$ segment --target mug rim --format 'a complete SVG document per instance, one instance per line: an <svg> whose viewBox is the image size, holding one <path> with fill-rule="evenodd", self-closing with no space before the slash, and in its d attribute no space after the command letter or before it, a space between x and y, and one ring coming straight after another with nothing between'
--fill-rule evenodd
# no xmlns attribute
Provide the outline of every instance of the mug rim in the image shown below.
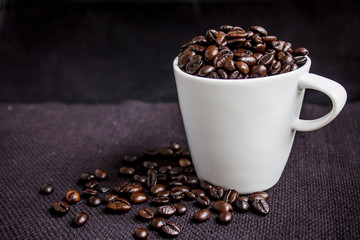
<svg viewBox="0 0 360 240"><path fill-rule="evenodd" d="M310 57L306 56L305 56L307 60L305 64L296 70L285 73L269 76L253 78L241 79L220 79L204 77L192 75L182 71L178 65L178 57L175 58L173 62L173 66L175 73L176 73L185 77L190 78L196 80L217 83L222 82L220 83L225 84L228 82L233 84L236 83L243 83L251 81L251 82L258 81L266 81L273 80L281 78L288 78L293 76L294 75L308 73L311 65L311 61ZM229 80L231 81L226 81Z"/></svg>

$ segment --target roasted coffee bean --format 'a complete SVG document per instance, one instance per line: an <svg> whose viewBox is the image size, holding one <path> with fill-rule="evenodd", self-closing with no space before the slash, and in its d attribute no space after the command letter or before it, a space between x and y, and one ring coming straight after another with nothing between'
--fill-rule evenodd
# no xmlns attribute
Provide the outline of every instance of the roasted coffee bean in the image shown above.
<svg viewBox="0 0 360 240"><path fill-rule="evenodd" d="M219 200L220 199L223 197L224 193L224 189L222 187L218 186L211 188L209 192L212 197Z"/></svg>
<svg viewBox="0 0 360 240"><path fill-rule="evenodd" d="M138 157L134 155L125 155L124 158L123 158L125 162L129 163L133 163L137 161L138 159Z"/></svg>
<svg viewBox="0 0 360 240"><path fill-rule="evenodd" d="M193 217L195 221L200 222L204 222L209 219L210 219L211 215L211 214L210 210L206 209L203 209L199 210L199 211L195 213Z"/></svg>
<svg viewBox="0 0 360 240"><path fill-rule="evenodd" d="M145 176L140 175L136 174L133 176L133 180L134 180L141 183L146 183L147 177Z"/></svg>
<svg viewBox="0 0 360 240"><path fill-rule="evenodd" d="M181 174L177 176L176 179L178 181L186 183L188 178L185 174Z"/></svg>
<svg viewBox="0 0 360 240"><path fill-rule="evenodd" d="M181 158L178 163L179 163L179 166L184 168L187 167L191 166L191 161L189 159L185 158Z"/></svg>
<svg viewBox="0 0 360 240"><path fill-rule="evenodd" d="M240 57L247 56L252 56L253 52L249 50L241 48L237 48L239 49L235 49L233 52L234 56Z"/></svg>
<svg viewBox="0 0 360 240"><path fill-rule="evenodd" d="M269 194L266 192L255 192L251 194L249 198L250 201L252 201L256 199L257 198L262 198L266 200L269 198Z"/></svg>
<svg viewBox="0 0 360 240"><path fill-rule="evenodd" d="M213 63L216 68L220 68L223 67L223 66L228 59L233 59L233 52L228 49L223 49L214 57L213 62Z"/></svg>
<svg viewBox="0 0 360 240"><path fill-rule="evenodd" d="M95 175L90 173L83 173L82 175L81 173L80 181L85 183L90 181L95 180Z"/></svg>
<svg viewBox="0 0 360 240"><path fill-rule="evenodd" d="M299 66L301 66L305 64L307 60L305 56L296 56L292 59L294 59L294 63L298 65Z"/></svg>
<svg viewBox="0 0 360 240"><path fill-rule="evenodd" d="M169 197L171 193L171 191L169 190L164 190L166 191L159 192L157 195L157 197Z"/></svg>
<svg viewBox="0 0 360 240"><path fill-rule="evenodd" d="M242 61L237 61L239 62L235 62L235 65L237 69L241 72L246 75L247 74L249 73L249 67L246 63Z"/></svg>
<svg viewBox="0 0 360 240"><path fill-rule="evenodd" d="M266 51L264 54L260 53L254 53L252 56L256 59L257 63L264 55L265 53L266 55Z"/></svg>
<svg viewBox="0 0 360 240"><path fill-rule="evenodd" d="M90 196L88 200L88 204L92 206L99 206L102 202L101 198L98 196Z"/></svg>
<svg viewBox="0 0 360 240"><path fill-rule="evenodd" d="M255 32L257 32L264 36L268 35L267 31L266 30L266 29L261 26L251 26L250 29Z"/></svg>
<svg viewBox="0 0 360 240"><path fill-rule="evenodd" d="M185 170L184 170L186 174L190 174L188 175L195 173L195 168L191 166L192 167L185 168Z"/></svg>
<svg viewBox="0 0 360 240"><path fill-rule="evenodd" d="M282 65L282 66L287 65L292 65L294 62L294 60L291 54L290 53L286 53L285 56L280 59L280 61Z"/></svg>
<svg viewBox="0 0 360 240"><path fill-rule="evenodd" d="M99 183L95 180L93 181L87 182L85 185L86 188L90 188L94 189L98 187Z"/></svg>
<svg viewBox="0 0 360 240"><path fill-rule="evenodd" d="M232 39L228 39L227 41L227 45L229 45L242 46L243 44L246 40L246 38L234 38Z"/></svg>
<svg viewBox="0 0 360 240"><path fill-rule="evenodd" d="M239 193L235 190L231 189L224 191L223 201L224 201L228 202L232 204L235 203L239 196Z"/></svg>
<svg viewBox="0 0 360 240"><path fill-rule="evenodd" d="M158 213L164 216L168 217L174 215L176 212L176 207L172 205L162 205L164 206L159 206L157 209Z"/></svg>
<svg viewBox="0 0 360 240"><path fill-rule="evenodd" d="M300 47L302 48L297 48L294 50L293 51L293 55L296 56L305 56L309 54L309 52L306 48Z"/></svg>
<svg viewBox="0 0 360 240"><path fill-rule="evenodd" d="M238 79L238 78L240 74L241 73L237 70L236 70L229 75L229 79Z"/></svg>
<svg viewBox="0 0 360 240"><path fill-rule="evenodd" d="M170 147L165 147L167 148L163 148L158 152L162 155L165 156L169 156L174 154L174 152L172 148ZM203 61L201 60L200 60L201 62ZM193 59L192 61L194 61ZM201 64L202 66L202 63Z"/></svg>
<svg viewBox="0 0 360 240"><path fill-rule="evenodd" d="M81 226L85 224L88 221L89 217L86 213L82 212L78 213L75 216L74 221L73 219L74 224L78 225L76 226Z"/></svg>
<svg viewBox="0 0 360 240"><path fill-rule="evenodd" d="M263 53L265 51L266 47L267 46L263 43L260 43L256 44L253 48L255 52L259 53Z"/></svg>
<svg viewBox="0 0 360 240"><path fill-rule="evenodd" d="M281 64L280 61L274 61L270 67L268 71L269 75L274 75L279 73L281 68Z"/></svg>
<svg viewBox="0 0 360 240"><path fill-rule="evenodd" d="M194 189L190 191L192 192L197 196L195 197L204 196L206 195L204 191L200 189Z"/></svg>
<svg viewBox="0 0 360 240"><path fill-rule="evenodd" d="M223 46L226 45L226 34L222 31L218 31L218 34L215 41L219 46Z"/></svg>
<svg viewBox="0 0 360 240"><path fill-rule="evenodd" d="M256 43L263 43L262 38L259 33L255 33L252 37L252 40Z"/></svg>
<svg viewBox="0 0 360 240"><path fill-rule="evenodd" d="M241 212L243 212L243 213L248 211L250 207L248 201L243 199L244 198L239 197L237 201L236 200L236 205L237 209Z"/></svg>
<svg viewBox="0 0 360 240"><path fill-rule="evenodd" d="M153 219L154 215L155 217L155 212L151 209L147 207L145 207L143 208L138 211L139 215L142 219L144 219L148 220Z"/></svg>
<svg viewBox="0 0 360 240"><path fill-rule="evenodd" d="M271 64L272 63L274 59L274 55L272 53L268 53L264 55L258 60L258 64L260 65L264 65L267 66Z"/></svg>
<svg viewBox="0 0 360 240"><path fill-rule="evenodd" d="M208 182L204 180L202 181L200 181L200 188L206 191L208 191L214 186Z"/></svg>
<svg viewBox="0 0 360 240"><path fill-rule="evenodd" d="M219 212L226 211L233 211L233 208L231 204L227 202L220 200L219 200L215 202L212 207L213 207L213 209Z"/></svg>
<svg viewBox="0 0 360 240"><path fill-rule="evenodd" d="M232 213L228 211L222 211L221 213L220 211L219 217L220 218L218 218L221 223L225 223L226 224L230 223L233 219Z"/></svg>
<svg viewBox="0 0 360 240"><path fill-rule="evenodd" d="M229 31L226 35L227 38L237 38L235 39L241 38L245 39L250 35L247 32L239 30L231 30L233 31Z"/></svg>
<svg viewBox="0 0 360 240"><path fill-rule="evenodd" d="M116 212L125 212L130 211L131 207L131 205L127 200L123 198L118 197L108 203L107 207L111 210L115 211Z"/></svg>
<svg viewBox="0 0 360 240"><path fill-rule="evenodd" d="M254 209L258 211L259 213L264 214L268 214L269 212L269 206L266 200L264 199L266 198L258 197L251 201L251 203Z"/></svg>
<svg viewBox="0 0 360 240"><path fill-rule="evenodd" d="M175 151L181 148L181 145L178 143L174 141L170 143L169 146L171 149ZM205 51L205 48L204 49Z"/></svg>
<svg viewBox="0 0 360 240"><path fill-rule="evenodd" d="M163 184L157 184L153 186L150 191L153 195L157 195L157 194L166 190L166 186Z"/></svg>
<svg viewBox="0 0 360 240"><path fill-rule="evenodd" d="M275 36L271 36L267 35L269 36L263 36L262 38L263 42L267 42L265 43L275 41L277 40L277 37Z"/></svg>
<svg viewBox="0 0 360 240"><path fill-rule="evenodd" d="M196 200L200 205L208 207L209 206L211 202L209 198L206 196L200 196L196 198Z"/></svg>
<svg viewBox="0 0 360 240"><path fill-rule="evenodd" d="M281 68L279 73L286 73L290 71L291 69L291 65L283 65Z"/></svg>
<svg viewBox="0 0 360 240"><path fill-rule="evenodd" d="M291 48L292 44L289 42L285 42L283 50L284 52L288 52Z"/></svg>
<svg viewBox="0 0 360 240"><path fill-rule="evenodd" d="M195 200L196 198L196 197L195 193L191 192L186 192L184 193L187 200Z"/></svg>
<svg viewBox="0 0 360 240"><path fill-rule="evenodd" d="M202 44L207 43L207 41L206 37L202 36L196 36L198 37L194 37L192 40L192 43L195 44Z"/></svg>
<svg viewBox="0 0 360 240"><path fill-rule="evenodd" d="M102 169L96 169L94 173L95 177L99 180L105 180L108 176L108 175L106 171Z"/></svg>
<svg viewBox="0 0 360 240"><path fill-rule="evenodd" d="M157 163L156 163L152 161L144 161L143 164L144 167L148 169L153 169L157 168Z"/></svg>
<svg viewBox="0 0 360 240"><path fill-rule="evenodd" d="M133 175L135 173L135 169L131 167L125 166L123 168L122 166L119 170L119 173L123 175Z"/></svg>
<svg viewBox="0 0 360 240"><path fill-rule="evenodd" d="M199 73L198 71L199 76L206 76L216 70L214 66L208 65L207 65L203 67L199 70Z"/></svg>
<svg viewBox="0 0 360 240"><path fill-rule="evenodd" d="M218 32L216 30L210 29L211 30L207 30L206 35L206 36L208 40L208 42L212 42L212 43L216 42L216 39L218 35Z"/></svg>
<svg viewBox="0 0 360 240"><path fill-rule="evenodd" d="M276 40L277 41L273 41L272 40L271 45L275 50L279 51L283 51L284 46L285 42L284 41L280 41Z"/></svg>
<svg viewBox="0 0 360 240"><path fill-rule="evenodd" d="M243 62L247 64L249 66L255 65L256 63L256 59L252 56L242 56L238 58L239 63L240 62Z"/></svg>
<svg viewBox="0 0 360 240"><path fill-rule="evenodd" d="M115 194L107 194L106 196L105 194L104 200L107 204L108 203L114 200L119 196Z"/></svg>
<svg viewBox="0 0 360 240"><path fill-rule="evenodd" d="M267 70L265 66L263 65L255 65L251 67L250 76L250 78L265 77L267 73Z"/></svg>
<svg viewBox="0 0 360 240"><path fill-rule="evenodd" d="M161 229L163 225L167 224L166 223L166 220L164 218L158 217L156 218L154 218L151 223L151 227L152 226L157 229Z"/></svg>
<svg viewBox="0 0 360 240"><path fill-rule="evenodd" d="M182 173L184 169L181 167L174 167L169 170L169 174L174 175L176 175Z"/></svg>
<svg viewBox="0 0 360 240"><path fill-rule="evenodd" d="M214 71L215 72L210 73L208 76L209 78L220 79L219 75Z"/></svg>
<svg viewBox="0 0 360 240"><path fill-rule="evenodd" d="M72 203L76 203L80 201L80 195L77 191L73 190L69 191L68 191L65 196L65 198L68 202L74 204Z"/></svg>
<svg viewBox="0 0 360 240"><path fill-rule="evenodd" d="M157 184L157 172L154 170L150 170L149 172L148 170L147 185L150 188Z"/></svg>
<svg viewBox="0 0 360 240"><path fill-rule="evenodd" d="M155 150L151 149L147 149L142 153L146 156L155 156L159 153ZM195 53L194 54L195 56Z"/></svg>
<svg viewBox="0 0 360 240"><path fill-rule="evenodd" d="M207 47L203 46L197 44L193 44L188 47L188 48L193 51L198 52L203 52L206 48Z"/></svg>
<svg viewBox="0 0 360 240"><path fill-rule="evenodd" d="M214 59L214 58L219 52L218 48L214 45L210 45L205 51L205 57L207 61L210 61ZM180 65L179 66L181 69Z"/></svg>
<svg viewBox="0 0 360 240"><path fill-rule="evenodd" d="M68 213L70 208L69 205L64 201L60 201L58 202L54 202L53 205L53 209L57 214L61 214L63 215L67 213L67 211Z"/></svg>
<svg viewBox="0 0 360 240"><path fill-rule="evenodd" d="M204 62L200 59L196 59L192 61L190 61L190 62L186 64L186 73L190 74L194 74L195 73L202 67L203 63Z"/></svg>
<svg viewBox="0 0 360 240"><path fill-rule="evenodd" d="M83 194L86 196L93 196L98 195L98 191L94 189L90 188L87 188L83 190Z"/></svg>
<svg viewBox="0 0 360 240"><path fill-rule="evenodd" d="M147 230L144 228L138 228L135 233L135 237L138 239L147 239L149 235Z"/></svg>
<svg viewBox="0 0 360 240"><path fill-rule="evenodd" d="M183 185L183 182L178 180L173 181L169 182L169 186L179 186ZM176 176L176 179L178 179L178 176Z"/></svg>
<svg viewBox="0 0 360 240"><path fill-rule="evenodd" d="M175 208L176 208L176 212L178 215L182 215L186 213L188 209L186 205L183 203L178 202L174 204Z"/></svg>
<svg viewBox="0 0 360 240"><path fill-rule="evenodd" d="M179 57L178 64L179 67L182 68L189 62L190 58L191 57L195 55L195 52L194 51L190 51L188 52L187 52L183 54Z"/></svg>
<svg viewBox="0 0 360 240"><path fill-rule="evenodd" d="M228 79L228 75L225 70L221 69L218 69L217 72L220 78L223 79Z"/></svg>
<svg viewBox="0 0 360 240"><path fill-rule="evenodd" d="M277 52L276 56L278 60L282 60L280 59L283 58L286 54L282 51L278 52Z"/></svg>
<svg viewBox="0 0 360 240"><path fill-rule="evenodd" d="M182 185L178 186L176 186L171 189L171 191L174 191L172 192L176 191L180 191L185 192L190 191L190 188L186 186Z"/></svg>
<svg viewBox="0 0 360 240"><path fill-rule="evenodd" d="M166 222L162 227L162 231L167 235L173 237L174 237L178 236L181 232L180 228L176 223L172 222Z"/></svg>
<svg viewBox="0 0 360 240"><path fill-rule="evenodd" d="M162 205L170 203L171 200L169 196L171 195L168 196L158 196L153 198L153 203L160 204Z"/></svg>
<svg viewBox="0 0 360 240"><path fill-rule="evenodd" d="M54 191L54 187L53 186L49 184L46 184L42 186L40 190L40 193L45 195L49 195L50 194Z"/></svg>
<svg viewBox="0 0 360 240"><path fill-rule="evenodd" d="M160 174L164 174L168 173L171 168L171 166L169 165L161 167L158 169L158 171Z"/></svg>
<svg viewBox="0 0 360 240"><path fill-rule="evenodd" d="M131 186L130 181L127 179L123 181L114 188L115 191L119 193L125 193L128 187Z"/></svg>
<svg viewBox="0 0 360 240"><path fill-rule="evenodd" d="M194 187L198 185L199 181L199 179L195 176L189 176L187 179L186 184L191 187Z"/></svg>
<svg viewBox="0 0 360 240"><path fill-rule="evenodd" d="M291 67L291 70L289 71L293 71L299 68L297 64L294 63Z"/></svg>
<svg viewBox="0 0 360 240"><path fill-rule="evenodd" d="M246 40L243 45L243 47L249 48L253 48L252 41L250 40Z"/></svg>
<svg viewBox="0 0 360 240"><path fill-rule="evenodd" d="M174 190L176 191L172 191L170 195L173 200L175 201L179 201L185 198L185 195L183 191L179 190Z"/></svg>
<svg viewBox="0 0 360 240"><path fill-rule="evenodd" d="M143 190L143 188L141 184L137 182L135 182L131 184L126 186L125 189L125 193L130 194L128 195L135 193L142 192Z"/></svg>
<svg viewBox="0 0 360 240"><path fill-rule="evenodd" d="M148 198L146 194L142 192L135 192L137 193L133 193L130 197L130 200L131 202L136 204L143 203L149 200L148 199Z"/></svg>

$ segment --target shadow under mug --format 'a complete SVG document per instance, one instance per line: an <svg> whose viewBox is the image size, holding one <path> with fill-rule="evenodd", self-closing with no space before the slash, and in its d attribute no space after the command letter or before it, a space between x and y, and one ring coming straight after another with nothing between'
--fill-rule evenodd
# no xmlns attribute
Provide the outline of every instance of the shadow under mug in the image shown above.
<svg viewBox="0 0 360 240"><path fill-rule="evenodd" d="M241 195L269 189L277 183L284 169L290 153L296 131L310 131L318 129L331 122L339 113L345 104L347 97L345 89L339 84L327 78L315 74L309 73L311 61L307 56L307 61L304 66L294 71L277 75L259 78L230 80L205 78L187 74L178 67L176 58L173 63L180 108L194 166L200 180L205 180L213 184L229 189L236 189ZM332 110L322 117L312 120L299 120L305 89L314 89L326 94L332 101Z"/></svg>

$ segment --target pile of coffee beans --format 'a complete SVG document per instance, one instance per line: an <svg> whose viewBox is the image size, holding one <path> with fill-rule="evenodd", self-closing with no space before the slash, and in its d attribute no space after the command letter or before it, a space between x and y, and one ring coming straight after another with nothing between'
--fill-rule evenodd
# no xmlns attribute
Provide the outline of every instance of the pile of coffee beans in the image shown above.
<svg viewBox="0 0 360 240"><path fill-rule="evenodd" d="M177 237L181 232L181 227L176 223L168 219L173 215L186 216L191 220L200 223L211 219L213 209L220 224L229 224L233 219L233 212L244 213L250 210L261 215L269 214L269 206L267 200L270 196L265 192L257 192L247 196L240 196L235 189L226 189L198 179L191 160L190 152L175 142L171 142L169 145L159 150L145 150L142 156L125 155L118 173L120 180L110 193L110 188L100 187L100 181L105 180L108 175L104 169L98 169L93 173L82 173L78 182L83 188L82 194L74 190L67 191L64 200L53 203L52 208L54 213L61 216L69 213L71 204L78 204L82 198L87 199L87 204L94 207L106 205L105 212L118 213L131 212L133 204L145 204L140 210L134 213L136 218L140 218L144 222L149 221L148 230L155 230L168 237ZM88 213L80 212L73 217L73 226L79 227L90 221ZM134 236L139 239L146 239L150 234L145 226L134 230ZM187 204L192 204L200 209L189 216ZM39 192L53 192L49 186L44 185Z"/></svg>
<svg viewBox="0 0 360 240"><path fill-rule="evenodd" d="M295 70L304 65L307 61L306 56L310 53L307 49L303 47L292 49L292 43L280 40L275 36L270 36L265 28L261 26L253 26L247 31L240 27L236 26L222 25L219 30L210 29L206 31L206 36L199 36L195 37L190 41L183 45L178 56L178 65L182 71L192 75L210 78L225 79L243 79L270 76Z"/></svg>

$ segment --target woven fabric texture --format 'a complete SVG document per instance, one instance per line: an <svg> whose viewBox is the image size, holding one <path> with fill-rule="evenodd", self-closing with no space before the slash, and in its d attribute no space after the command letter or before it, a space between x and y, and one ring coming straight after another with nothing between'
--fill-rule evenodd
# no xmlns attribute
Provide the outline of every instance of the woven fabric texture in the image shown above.
<svg viewBox="0 0 360 240"><path fill-rule="evenodd" d="M73 189L81 191L81 187L76 182L81 173L90 172L103 167L109 174L109 179L100 184L111 188L122 180L117 174L125 154L140 154L146 148L159 149L174 140L186 147L186 139L179 108L177 103L147 103L136 101L128 101L117 105L68 105L52 103L36 104L0 104L0 239L132 239L135 231L138 227L148 228L150 222L142 222L136 216L139 209L147 204L134 205L131 211L125 214L108 214L105 210L105 205L98 207L89 207L84 200L72 206L69 213L62 217L56 217L50 214L51 203L62 199L67 191ZM360 102L347 104L336 120L318 131L297 133L291 154L284 172L278 184L269 190L270 213L265 217L250 212L243 214L235 212L233 222L228 225L218 225L215 212L209 221L199 224L191 221L191 217L198 209L192 202L186 202L190 210L183 216L174 216L169 219L180 225L182 232L177 239L360 239L360 158ZM304 104L302 116L310 119L321 116L329 109L325 107ZM70 225L75 214L81 211L87 212L91 218L83 227L75 228ZM39 195L40 187L46 183L54 184L55 190L50 196ZM149 230L149 239L158 239L164 237L155 231Z"/></svg>

